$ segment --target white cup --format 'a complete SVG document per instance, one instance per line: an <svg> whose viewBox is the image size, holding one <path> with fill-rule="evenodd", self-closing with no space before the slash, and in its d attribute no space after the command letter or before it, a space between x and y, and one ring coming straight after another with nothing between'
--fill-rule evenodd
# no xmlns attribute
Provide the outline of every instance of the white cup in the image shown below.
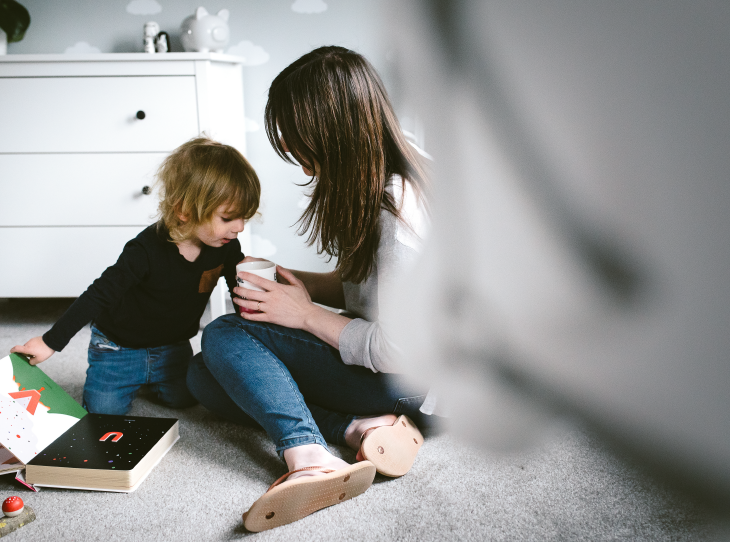
<svg viewBox="0 0 730 542"><path fill-rule="evenodd" d="M236 272L248 272L268 280L276 282L276 264L269 261L252 261L239 263L236 267ZM257 291L265 291L249 282L244 280L237 276L237 280L238 286Z"/></svg>
<svg viewBox="0 0 730 542"><path fill-rule="evenodd" d="M236 267L237 273L243 271L254 274L268 280L276 282L276 266L273 262L267 261L254 261L239 263ZM257 291L265 291L249 282L244 280L237 276L236 278L238 286ZM258 311L245 308L239 306L240 310L250 314Z"/></svg>

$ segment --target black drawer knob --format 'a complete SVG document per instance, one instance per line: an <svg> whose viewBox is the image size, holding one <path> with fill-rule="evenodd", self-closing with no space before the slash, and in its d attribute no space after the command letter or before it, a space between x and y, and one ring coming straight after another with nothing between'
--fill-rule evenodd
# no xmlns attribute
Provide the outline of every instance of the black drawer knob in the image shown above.
<svg viewBox="0 0 730 542"><path fill-rule="evenodd" d="M137 110L136 117L137 119L141 120L145 119L146 115L144 111L140 110L138 112Z"/></svg>
<svg viewBox="0 0 730 542"><path fill-rule="evenodd" d="M144 186L142 189L142 193L145 195L147 195L151 194L152 190L150 186Z"/></svg>

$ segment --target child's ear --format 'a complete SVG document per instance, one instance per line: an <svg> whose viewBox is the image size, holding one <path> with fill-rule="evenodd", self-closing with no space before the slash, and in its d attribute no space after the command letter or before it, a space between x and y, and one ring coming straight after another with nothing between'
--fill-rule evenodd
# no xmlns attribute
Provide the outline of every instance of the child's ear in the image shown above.
<svg viewBox="0 0 730 542"><path fill-rule="evenodd" d="M189 217L183 213L182 212L181 210L176 210L176 215L179 220L183 223L187 222Z"/></svg>

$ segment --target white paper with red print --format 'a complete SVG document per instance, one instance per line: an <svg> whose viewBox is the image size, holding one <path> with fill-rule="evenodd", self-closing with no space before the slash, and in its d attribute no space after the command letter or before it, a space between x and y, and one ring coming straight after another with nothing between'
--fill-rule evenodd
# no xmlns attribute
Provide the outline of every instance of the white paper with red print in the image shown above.
<svg viewBox="0 0 730 542"><path fill-rule="evenodd" d="M9 356L0 359L0 444L21 462L25 464L52 442L80 420L76 417L58 413L49 413L49 408L39 400L40 394L37 390L23 390L15 380L13 373L13 366Z"/></svg>

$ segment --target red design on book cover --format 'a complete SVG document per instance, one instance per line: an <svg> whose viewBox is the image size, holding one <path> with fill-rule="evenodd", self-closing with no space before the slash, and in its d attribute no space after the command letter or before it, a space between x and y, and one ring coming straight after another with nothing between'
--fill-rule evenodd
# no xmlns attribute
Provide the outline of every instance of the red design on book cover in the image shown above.
<svg viewBox="0 0 730 542"><path fill-rule="evenodd" d="M32 415L36 414L35 413L41 397L40 390L21 390L21 391L9 393L10 396L15 399L29 398L30 400L25 409Z"/></svg>

